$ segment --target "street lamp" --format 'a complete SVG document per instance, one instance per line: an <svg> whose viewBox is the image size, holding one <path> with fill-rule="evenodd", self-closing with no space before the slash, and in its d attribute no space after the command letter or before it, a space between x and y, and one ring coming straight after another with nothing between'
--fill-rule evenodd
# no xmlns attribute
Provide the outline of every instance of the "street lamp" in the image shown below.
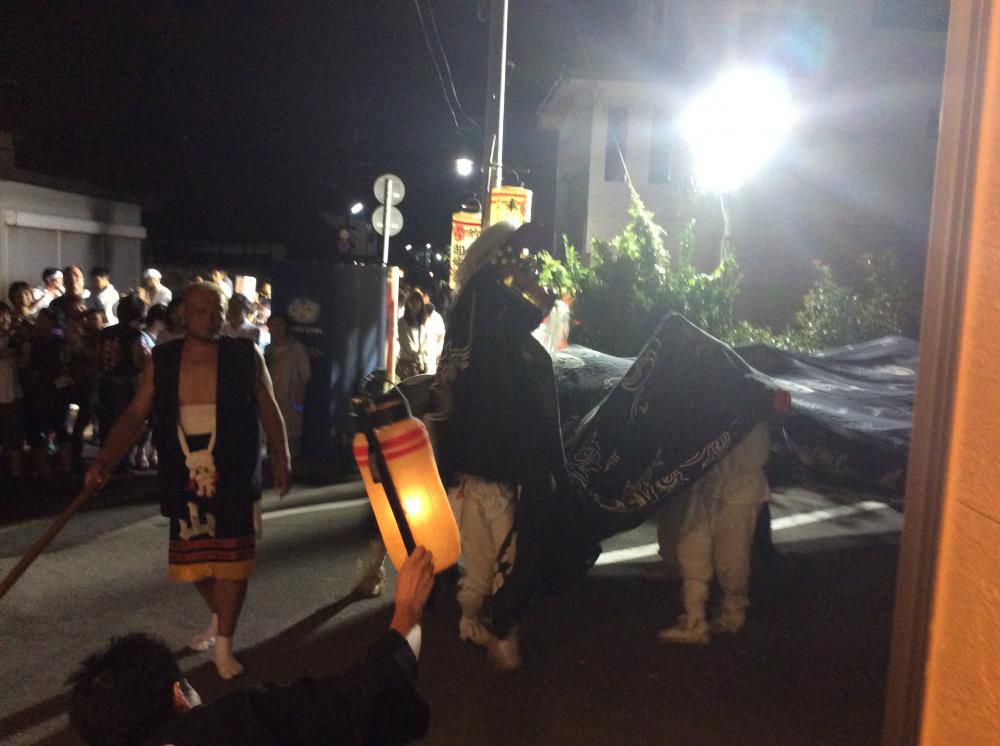
<svg viewBox="0 0 1000 746"><path fill-rule="evenodd" d="M360 214L364 209L364 204L360 202L357 202L352 205L350 209L350 213L355 216Z"/></svg>
<svg viewBox="0 0 1000 746"><path fill-rule="evenodd" d="M757 173L777 151L787 136L796 118L787 88L782 80L772 73L760 68L737 68L722 75L706 90L693 99L681 115L679 129L692 151L696 186L702 191L719 194L723 213L724 231L720 253L720 264L731 243L730 222L724 196L738 189Z"/></svg>
<svg viewBox="0 0 1000 746"><path fill-rule="evenodd" d="M459 176L464 177L468 177L473 173L474 167L474 163L470 158L464 157L460 157L455 160L456 171Z"/></svg>

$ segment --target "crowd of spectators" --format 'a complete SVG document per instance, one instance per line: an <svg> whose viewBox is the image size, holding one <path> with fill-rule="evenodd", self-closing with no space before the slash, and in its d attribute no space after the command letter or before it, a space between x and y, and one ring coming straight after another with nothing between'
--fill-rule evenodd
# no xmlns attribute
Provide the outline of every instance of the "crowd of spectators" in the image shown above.
<svg viewBox="0 0 1000 746"><path fill-rule="evenodd" d="M121 292L112 284L108 268L94 267L90 272L89 288L80 266L61 268L45 268L37 288L22 280L9 284L6 303L0 300L0 472L15 481L78 472L84 468L84 447L87 442L99 443L135 393L138 377L150 358L152 347L184 336L182 300L184 287L167 288L158 269L146 268L140 286ZM252 338L263 350L269 342L270 286L264 282L253 300L235 291L225 271L213 268L206 279L216 282L230 300L228 320L222 334ZM300 420L305 382L309 379L308 356L294 355L297 361L286 389L290 399L283 408ZM147 436L119 468L143 470L156 466L156 454ZM284 348L270 358L285 360ZM189 282L201 281L203 277L191 276Z"/></svg>
<svg viewBox="0 0 1000 746"><path fill-rule="evenodd" d="M252 339L263 351L294 457L300 452L306 388L312 372L308 350L289 333L289 318L283 313L271 315L270 284L262 281L251 297L237 291L224 269L214 268L204 276L192 275L168 287L160 270L150 267L142 272L140 285L119 291L112 282L108 268L94 267L87 276L79 267L45 268L37 288L24 281L10 283L7 303L0 303L0 475L18 480L82 471L86 443L99 444L131 399L154 346L184 337L182 297L187 284L205 280L220 285L229 303L222 335ZM434 373L443 343L448 297L444 287L435 306L425 289L406 286L402 287L396 353L398 378ZM147 435L120 466L121 470L156 468L156 453Z"/></svg>

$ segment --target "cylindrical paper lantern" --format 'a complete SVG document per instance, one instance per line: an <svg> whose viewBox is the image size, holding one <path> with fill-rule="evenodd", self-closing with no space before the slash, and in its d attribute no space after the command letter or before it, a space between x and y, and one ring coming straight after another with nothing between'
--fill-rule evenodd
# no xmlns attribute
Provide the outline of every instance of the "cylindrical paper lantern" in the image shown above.
<svg viewBox="0 0 1000 746"><path fill-rule="evenodd" d="M398 571L409 552L404 539L407 529L415 545L423 546L433 553L435 573L456 564L461 551L459 531L438 472L433 451L426 428L421 421L411 416L408 404L402 394L395 390L375 401L364 415L381 451L388 474L382 474L365 432L361 428L354 439L354 453L382 536L391 561ZM398 499L403 526L399 522L386 487L386 479L391 481Z"/></svg>

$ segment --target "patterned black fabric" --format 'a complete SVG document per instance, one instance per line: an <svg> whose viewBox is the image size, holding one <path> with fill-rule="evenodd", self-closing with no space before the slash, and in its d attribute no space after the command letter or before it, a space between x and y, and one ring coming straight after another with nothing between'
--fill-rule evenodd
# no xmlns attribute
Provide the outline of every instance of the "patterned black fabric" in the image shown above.
<svg viewBox="0 0 1000 746"><path fill-rule="evenodd" d="M551 360L528 334L534 321L485 270L476 274L454 308L441 364L431 389L427 418L437 431L442 474L462 472L521 486L513 533L498 556L498 589L491 602L493 630L502 635L520 619L532 597L540 590L559 591L584 575L600 553L600 541L641 524L660 505L691 485L755 425L771 413L775 388L771 381L748 366L735 352L676 314L665 318L634 362L573 346Z"/></svg>
<svg viewBox="0 0 1000 746"><path fill-rule="evenodd" d="M600 553L599 541L643 523L660 504L680 493L696 481L758 422L770 416L775 387L731 350L678 315L666 316L634 363L575 346L554 356L560 401L568 414L565 447L569 484L548 492L523 489L515 520L516 556L512 564L501 555L501 568L508 566L505 581L493 598L493 626L500 635L518 621L531 597L540 589L557 591L584 575Z"/></svg>
<svg viewBox="0 0 1000 746"><path fill-rule="evenodd" d="M809 355L785 351L761 345L740 348L739 353L755 368L769 375L792 394L792 409L783 421L785 444L794 460L818 479L842 481L877 489L901 491L904 486L912 423L918 353L917 341L897 336L889 336Z"/></svg>
<svg viewBox="0 0 1000 746"><path fill-rule="evenodd" d="M493 481L520 484L533 480L547 483L551 477L565 483L565 472L554 378L549 353L530 335L542 320L539 312L510 290L498 284L495 268L486 264L462 291L450 315L446 340L432 388L427 420L431 423L437 443L440 467L446 482L455 482L456 473L470 474Z"/></svg>

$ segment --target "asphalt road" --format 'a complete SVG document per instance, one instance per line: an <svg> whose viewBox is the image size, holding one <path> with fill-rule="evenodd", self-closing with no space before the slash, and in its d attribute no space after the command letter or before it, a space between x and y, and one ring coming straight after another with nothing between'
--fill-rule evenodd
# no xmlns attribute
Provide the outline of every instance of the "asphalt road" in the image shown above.
<svg viewBox="0 0 1000 746"><path fill-rule="evenodd" d="M561 597L540 599L531 609L522 630L525 668L510 675L492 671L482 651L457 640L458 609L450 594L441 597L425 619L420 678L433 712L427 744L877 744L885 680L900 512L881 498L843 491L793 488L773 494L772 529L778 553L772 562L756 569L749 623L739 636L715 639L708 648L666 645L655 640L656 630L671 623L678 610L678 583L652 579L647 571L656 556L656 529L649 524L606 543L601 561L584 582ZM193 589L165 581L166 526L153 503L106 507L80 514L0 604L0 743L76 744L66 725L63 682L81 658L114 635L141 629L161 636L179 655L182 668L208 701L235 685L219 681L207 655L187 652L184 646L208 619ZM365 543L366 504L357 483L333 487L297 490L283 501L265 496L265 532L237 637L237 652L248 672L237 685L335 672L358 658L389 621L391 589L376 600L350 598ZM47 523L42 519L0 528L0 574L5 574Z"/></svg>

